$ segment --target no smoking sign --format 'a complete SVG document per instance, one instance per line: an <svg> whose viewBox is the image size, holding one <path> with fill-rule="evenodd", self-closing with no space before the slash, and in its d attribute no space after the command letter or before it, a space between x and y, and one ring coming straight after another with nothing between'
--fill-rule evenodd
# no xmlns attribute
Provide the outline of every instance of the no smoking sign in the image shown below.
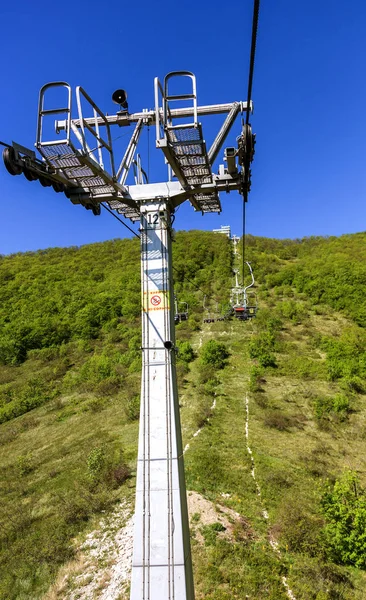
<svg viewBox="0 0 366 600"><path fill-rule="evenodd" d="M150 303L155 307L159 306L161 303L161 296L157 295L153 295L150 299Z"/></svg>
<svg viewBox="0 0 366 600"><path fill-rule="evenodd" d="M167 292L163 290L153 290L155 291L143 292L143 311L150 311L169 310L169 303L168 299Z"/></svg>

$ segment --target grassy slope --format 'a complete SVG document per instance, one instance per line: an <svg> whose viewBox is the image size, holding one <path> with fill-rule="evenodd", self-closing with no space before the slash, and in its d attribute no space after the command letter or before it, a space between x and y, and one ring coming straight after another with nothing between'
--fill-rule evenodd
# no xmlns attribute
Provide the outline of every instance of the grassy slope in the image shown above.
<svg viewBox="0 0 366 600"><path fill-rule="evenodd" d="M298 265L308 268L305 245L278 242L253 240L251 251L258 275L261 310L254 323L216 323L194 333L194 323L179 326L177 338L191 340L199 353L200 342L212 337L228 344L231 354L228 366L217 374L220 382L216 387L216 407L212 414L202 404L202 375L197 361L191 363L190 373L180 373L183 434L184 442L191 445L185 456L188 488L199 492L215 503L226 504L245 517L235 527L235 542L229 543L216 535L206 536L204 546L192 539L197 597L218 600L233 598L286 598L280 578L285 574L297 599L364 598L366 583L363 571L335 565L323 560L318 551L317 535L323 524L319 509L319 487L325 478L336 479L344 468L356 469L364 486L366 473L363 449L365 433L365 395L353 392L351 396L352 409L342 421L329 414L319 420L314 413L316 397L344 393L344 379L329 380L326 353L319 345L319 334L338 339L340 333L352 326L347 319L334 311L296 289L296 282L281 278L281 273ZM1 478L5 483L2 495L2 522L3 540L1 598L38 598L54 578L58 566L72 555L70 538L91 524L93 515L112 505L118 498L133 496L134 478L130 478L120 487L103 478L94 488L87 479L87 459L92 447L113 448L109 459L116 466L127 463L133 471L135 463L138 423L130 419L128 407L139 385L138 365L122 365L123 386L113 381L83 381L70 385L69 372L79 373L90 357L106 348L123 354L126 350L124 336L114 339L108 332L86 343L71 342L65 367L59 354L52 359L36 352L22 366L1 366L0 375L3 386L16 380L19 385L35 374L48 382L67 380L68 385L41 407L1 425ZM261 501L257 496L245 440L245 394L254 386L250 383L251 369L256 360L249 357L248 348L251 341L262 334L273 312L283 321L277 333L276 368L266 367L256 390L249 392L249 441L254 455L257 479L262 491ZM184 273L176 287L191 296L190 303L199 307L199 297L184 287ZM201 273L200 285L208 284L214 273L214 258L207 272ZM282 555L280 559L269 545L270 536L279 539ZM202 413L211 415L198 436L191 437L202 423ZM345 258L351 245L353 255L355 241L346 239ZM269 522L262 518L263 507L269 510ZM314 242L310 241L308 256L314 257ZM318 251L328 241L320 240L315 244ZM296 304L295 316L289 309L288 302ZM214 282L214 293L224 285ZM206 402L212 405L212 396L208 395ZM275 259L267 260L271 251Z"/></svg>
<svg viewBox="0 0 366 600"><path fill-rule="evenodd" d="M279 243L276 267L263 265L264 255L252 249L252 256L262 274L262 284L259 288L261 312L253 323L214 324L204 327L203 336L227 341L232 353L229 365L220 375L216 410L199 436L193 440L186 456L188 487L202 493L214 502L232 507L247 518L254 533L254 541L247 531L242 532L241 544L226 548L222 540L211 541L203 548L193 542L198 596L218 600L235 597L276 598L284 597L284 589L279 584L282 575L286 574L291 588L297 599L364 598L366 589L366 578L363 571L334 564L325 558L319 534L324 524L319 502L324 480L336 481L346 469L356 470L362 485L366 486L366 460L364 454L366 395L349 389L347 377L330 378L327 354L319 345L319 339L324 337L336 340L355 331L362 337L363 332L349 320L313 298L297 292L295 287L273 285L271 270L277 270L278 281L282 283L281 272L291 268L295 261L308 269L305 250L301 247L302 257L282 256L289 249ZM253 339L260 337L273 315L282 321L277 334L275 358L277 366L264 369L258 383L250 382L250 372L258 360L250 360L248 349ZM319 418L314 408L319 397L332 397L346 394L351 405L347 415L326 414ZM257 495L251 476L245 440L245 396L249 391L249 441L254 457L257 481L261 489L261 500ZM190 384L184 394L192 399L183 411L192 412L199 401L194 392L199 374L193 369ZM277 539L282 554L280 559L270 548L269 539ZM355 253L355 240L348 239L342 261L346 261L349 248ZM359 307L347 306L346 312L360 315ZM310 263L315 259L311 241L309 248ZM269 521L263 520L263 507L269 511ZM347 360L345 356L341 361L346 366ZM295 303L295 315L291 309Z"/></svg>
<svg viewBox="0 0 366 600"><path fill-rule="evenodd" d="M271 374L266 375L260 392L249 393L249 442L254 456L257 480L261 488L261 500L257 496L251 475L245 439L245 396L249 386L249 363L246 347L252 336L256 334L256 325L233 323L228 331L227 340L232 352L229 365L220 375L221 382L218 393L216 410L200 435L192 441L186 459L188 487L202 493L214 502L229 506L244 516L254 534L254 539L243 530L239 547L234 544L229 550L223 542L203 548L194 546L194 551L198 597L220 600L228 598L242 598L244 593L254 598L277 598L286 597L280 584L281 576L285 574L297 599L348 598L364 598L366 579L363 572L350 568L336 566L319 558L316 538L323 523L318 509L321 480L339 476L344 468L357 469L365 484L366 465L363 450L365 396L358 397L358 406L348 422L332 426L324 432L314 418L312 407L312 393L325 392L334 393L334 384L323 381ZM285 428L267 419L275 413L289 418ZM270 538L279 540L282 558L278 558L269 545ZM306 334L301 344L297 346L297 356L307 356L308 351ZM218 335L219 323L205 331L204 337ZM263 517L263 508L269 511L268 523Z"/></svg>
<svg viewBox="0 0 366 600"><path fill-rule="evenodd" d="M133 495L137 448L138 406L140 383L140 320L139 249L136 240L115 241L79 248L57 249L7 257L0 259L1 300L0 319L0 418L0 478L1 482L0 525L0 598L5 600L39 598L55 578L58 567L73 556L72 538L91 524L95 515L110 509L117 500ZM228 241L206 232L177 233L174 249L177 267L176 278L180 301L189 301L191 309L202 310L202 294L184 278L196 279L198 284L208 295L229 282L231 258ZM186 325L188 337L196 326L193 313ZM59 334L49 349L49 331Z"/></svg>

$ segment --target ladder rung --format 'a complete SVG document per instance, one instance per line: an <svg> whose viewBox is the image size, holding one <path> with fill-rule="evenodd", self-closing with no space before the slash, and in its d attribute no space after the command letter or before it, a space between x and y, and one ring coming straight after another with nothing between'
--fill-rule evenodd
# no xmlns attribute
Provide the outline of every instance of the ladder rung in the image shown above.
<svg viewBox="0 0 366 600"><path fill-rule="evenodd" d="M173 95L167 96L166 95L165 100L183 100L194 99L197 97L193 94L183 94L181 95Z"/></svg>
<svg viewBox="0 0 366 600"><path fill-rule="evenodd" d="M69 108L61 108L59 109L48 109L40 111L39 114L43 116L46 115L55 114L66 113L70 113L70 112Z"/></svg>

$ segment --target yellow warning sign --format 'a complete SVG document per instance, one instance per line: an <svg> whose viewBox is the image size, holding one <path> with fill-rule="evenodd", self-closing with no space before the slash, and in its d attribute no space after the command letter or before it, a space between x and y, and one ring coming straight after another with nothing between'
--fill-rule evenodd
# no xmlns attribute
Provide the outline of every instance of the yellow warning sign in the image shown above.
<svg viewBox="0 0 366 600"><path fill-rule="evenodd" d="M169 309L168 295L166 291L158 290L153 291L144 292L143 297L143 309L145 312L148 311L165 310Z"/></svg>

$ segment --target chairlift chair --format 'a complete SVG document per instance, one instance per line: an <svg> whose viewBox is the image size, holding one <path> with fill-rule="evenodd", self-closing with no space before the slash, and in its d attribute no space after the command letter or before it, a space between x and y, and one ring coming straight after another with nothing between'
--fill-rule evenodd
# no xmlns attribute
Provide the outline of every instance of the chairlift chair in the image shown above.
<svg viewBox="0 0 366 600"><path fill-rule="evenodd" d="M188 303L186 302L179 302L179 305L185 305L185 307L183 310L179 310L176 314L178 318L178 322L187 321L188 317Z"/></svg>
<svg viewBox="0 0 366 600"><path fill-rule="evenodd" d="M219 304L220 303L216 302L216 311L218 316L216 317L216 321L219 322L225 321L225 317L222 314L219 309Z"/></svg>
<svg viewBox="0 0 366 600"><path fill-rule="evenodd" d="M175 324L177 324L188 319L188 303L186 302L178 302L176 297L174 297L174 303L175 307L174 320ZM183 310L179 310L178 305L184 305L184 309Z"/></svg>
<svg viewBox="0 0 366 600"><path fill-rule="evenodd" d="M242 302L238 302L238 298L239 290L237 292L237 302L233 306L234 314L237 319L242 320L249 320L253 318L256 314L257 310L257 295L253 292L249 292L247 291L255 285L254 274L250 262L246 261L246 263L249 269L251 277L251 282L247 287L242 288L243 300Z"/></svg>
<svg viewBox="0 0 366 600"><path fill-rule="evenodd" d="M257 295L253 292L252 292L246 296L246 307L247 315L248 319L251 319L256 316L258 306Z"/></svg>

